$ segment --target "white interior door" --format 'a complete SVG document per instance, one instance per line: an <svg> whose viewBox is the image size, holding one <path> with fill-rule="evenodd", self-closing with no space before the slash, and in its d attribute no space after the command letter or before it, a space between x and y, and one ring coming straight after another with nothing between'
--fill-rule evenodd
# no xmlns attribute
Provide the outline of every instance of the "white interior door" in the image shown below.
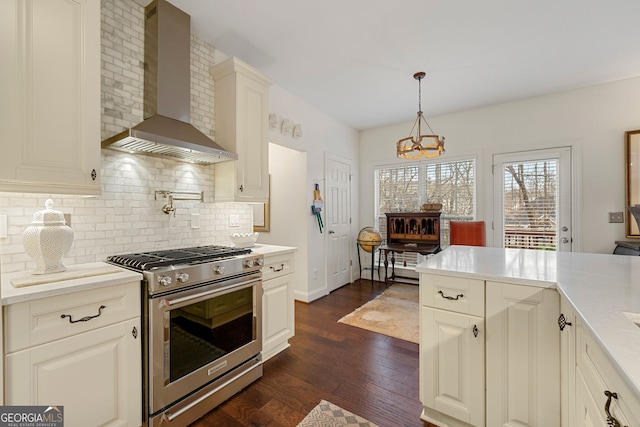
<svg viewBox="0 0 640 427"><path fill-rule="evenodd" d="M327 287L329 292L351 282L351 239L350 234L351 222L350 207L351 203L350 172L351 166L349 162L345 160L327 156L325 211L327 250Z"/></svg>
<svg viewBox="0 0 640 427"><path fill-rule="evenodd" d="M497 247L518 248L565 251L572 251L573 247L572 229L572 192L571 147L559 147L559 148L493 155L494 194L493 245Z"/></svg>

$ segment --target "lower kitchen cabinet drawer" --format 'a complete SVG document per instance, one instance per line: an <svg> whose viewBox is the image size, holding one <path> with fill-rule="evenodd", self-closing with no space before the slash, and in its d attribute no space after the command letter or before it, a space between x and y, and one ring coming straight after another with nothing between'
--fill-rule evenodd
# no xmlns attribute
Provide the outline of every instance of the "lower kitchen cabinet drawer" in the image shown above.
<svg viewBox="0 0 640 427"><path fill-rule="evenodd" d="M591 388L587 382L586 377L578 367L575 374L576 381L575 391L576 419L576 426L608 426L603 402L606 402L604 395L599 394L594 396L591 392ZM618 422L621 427L630 427L636 425L629 422L614 400L610 406L610 413Z"/></svg>
<svg viewBox="0 0 640 427"><path fill-rule="evenodd" d="M420 274L421 305L461 313L484 317L485 302L484 297L485 292L484 285L484 281L480 280L449 276L429 274Z"/></svg>
<svg viewBox="0 0 640 427"><path fill-rule="evenodd" d="M3 352L11 353L19 350L72 336L140 316L140 281L125 284L99 288L9 305L4 308L5 347Z"/></svg>
<svg viewBox="0 0 640 427"><path fill-rule="evenodd" d="M272 255L264 255L264 265L262 269L263 281L289 274L294 272L294 252L287 253Z"/></svg>
<svg viewBox="0 0 640 427"><path fill-rule="evenodd" d="M590 420L597 420L596 425L607 425L606 405L608 401L608 410L611 416L617 420L621 426L640 426L640 403L611 364L599 346L591 335L579 322L576 331L577 358L576 381L576 403L577 425L587 425L582 423ZM615 397L609 398L605 393L615 393Z"/></svg>
<svg viewBox="0 0 640 427"><path fill-rule="evenodd" d="M142 390L140 317L13 353L5 355L5 405L64 406L64 427L113 426L140 426L142 422Z"/></svg>

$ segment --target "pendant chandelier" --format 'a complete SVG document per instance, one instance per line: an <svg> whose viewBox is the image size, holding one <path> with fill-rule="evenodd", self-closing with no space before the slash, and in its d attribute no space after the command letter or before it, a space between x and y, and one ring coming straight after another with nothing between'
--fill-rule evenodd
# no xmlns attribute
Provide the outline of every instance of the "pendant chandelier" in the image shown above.
<svg viewBox="0 0 640 427"><path fill-rule="evenodd" d="M421 80L427 75L423 72L418 72L414 74L414 79L418 80L419 86L419 106L417 114L417 118L410 132L410 136L399 140L397 143L397 157L400 158L416 160L422 158L432 158L437 157L443 154L445 150L444 145L445 138L435 134L424 117L421 106ZM422 121L426 125L431 133L430 135L423 135L421 127Z"/></svg>

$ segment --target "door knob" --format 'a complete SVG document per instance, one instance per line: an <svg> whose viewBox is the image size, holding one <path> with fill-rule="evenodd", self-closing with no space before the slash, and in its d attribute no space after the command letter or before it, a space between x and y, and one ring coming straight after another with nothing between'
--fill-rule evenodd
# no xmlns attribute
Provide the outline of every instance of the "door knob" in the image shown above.
<svg viewBox="0 0 640 427"><path fill-rule="evenodd" d="M568 227L567 226L563 226L562 225L561 230L564 232L568 231Z"/></svg>
<svg viewBox="0 0 640 427"><path fill-rule="evenodd" d="M570 240L566 237L562 237L561 239L561 243L568 243L569 241Z"/></svg>

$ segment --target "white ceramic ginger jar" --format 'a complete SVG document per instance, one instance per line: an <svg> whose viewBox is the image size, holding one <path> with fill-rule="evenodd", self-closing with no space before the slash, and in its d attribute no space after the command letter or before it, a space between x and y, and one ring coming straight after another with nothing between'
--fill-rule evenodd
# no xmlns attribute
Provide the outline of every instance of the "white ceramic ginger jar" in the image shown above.
<svg viewBox="0 0 640 427"><path fill-rule="evenodd" d="M44 274L65 271L66 269L62 262L62 258L67 255L73 243L74 235L73 230L67 225L62 212L52 209L53 205L53 201L49 198L45 203L46 210L37 211L34 215L31 225L23 233L23 243L25 251L36 263L36 267L32 274Z"/></svg>

